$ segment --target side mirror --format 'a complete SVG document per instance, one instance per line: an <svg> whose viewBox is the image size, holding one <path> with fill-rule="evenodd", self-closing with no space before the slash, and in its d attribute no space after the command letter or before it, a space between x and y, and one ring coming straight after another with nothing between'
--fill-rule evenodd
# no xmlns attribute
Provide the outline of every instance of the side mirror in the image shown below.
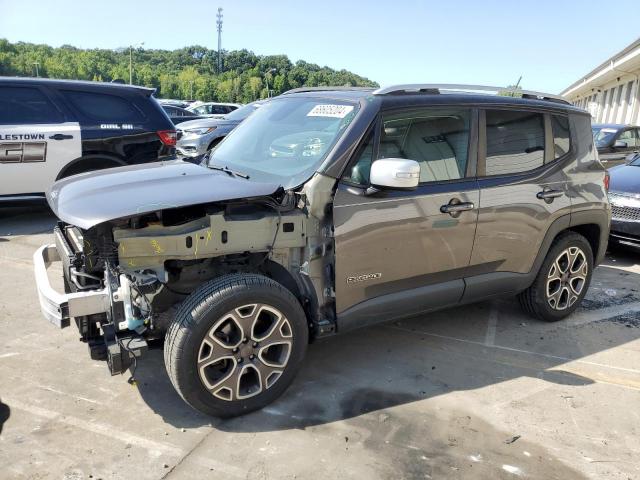
<svg viewBox="0 0 640 480"><path fill-rule="evenodd" d="M622 141L620 140L616 140L613 146L616 149L626 149L628 146L627 142Z"/></svg>
<svg viewBox="0 0 640 480"><path fill-rule="evenodd" d="M370 173L370 182L372 186L385 189L390 189L409 190L414 189L418 186L420 174L420 167L417 161L407 159L395 158L388 158L376 160L372 163Z"/></svg>

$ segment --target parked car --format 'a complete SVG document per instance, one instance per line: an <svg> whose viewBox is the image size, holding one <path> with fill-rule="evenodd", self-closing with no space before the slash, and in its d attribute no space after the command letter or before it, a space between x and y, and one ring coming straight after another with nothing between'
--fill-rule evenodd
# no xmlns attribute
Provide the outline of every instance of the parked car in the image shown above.
<svg viewBox="0 0 640 480"><path fill-rule="evenodd" d="M612 207L612 215L610 241L614 244L629 246L640 247L640 154L635 154L629 160L628 164L615 166L609 170L610 180L609 200Z"/></svg>
<svg viewBox="0 0 640 480"><path fill-rule="evenodd" d="M193 160L199 159L218 144L226 135L262 105L266 101L255 101L239 108L221 118L203 118L198 120L188 121L181 124L178 130L179 139L177 143L177 150L178 154Z"/></svg>
<svg viewBox="0 0 640 480"><path fill-rule="evenodd" d="M187 107L187 109L198 115L211 117L215 117L220 118L233 111L241 107L241 104L231 103L226 103L208 102L206 103L201 103Z"/></svg>
<svg viewBox="0 0 640 480"><path fill-rule="evenodd" d="M196 114L183 108L178 107L169 105L163 105L163 108L167 114L174 125L188 121L204 118Z"/></svg>
<svg viewBox="0 0 640 480"><path fill-rule="evenodd" d="M160 103L163 107L168 106L178 107L181 108L185 108L185 109L191 105L190 101L171 99L157 99L158 103Z"/></svg>
<svg viewBox="0 0 640 480"><path fill-rule="evenodd" d="M631 154L636 153L640 150L640 127L630 125L608 124L593 124L592 129L595 143L599 154L600 160L606 168L608 168L625 163L625 159Z"/></svg>
<svg viewBox="0 0 640 480"><path fill-rule="evenodd" d="M55 181L76 174L118 166L146 163L174 157L176 134L175 127L153 97L153 89L110 83L0 77L0 202L32 200L44 200L44 194Z"/></svg>
<svg viewBox="0 0 640 480"><path fill-rule="evenodd" d="M524 91L521 98L453 92L462 86L402 85L379 89L298 89L270 100L230 133L201 166L181 161L122 168L59 181L48 193L49 204L61 221L55 231L56 245L44 245L34 254L35 272L44 317L62 328L73 318L94 357L106 357L111 374L124 372L146 347L146 339L165 336L165 364L173 386L190 406L213 416L235 416L261 408L280 396L294 379L311 340L386 321L485 299L517 295L524 310L538 319L555 322L571 314L584 299L593 272L606 250L611 212L606 193L606 172L596 156L588 114L557 97ZM60 259L69 294L56 293L48 282L47 266ZM297 144L283 155L272 155L272 145Z"/></svg>

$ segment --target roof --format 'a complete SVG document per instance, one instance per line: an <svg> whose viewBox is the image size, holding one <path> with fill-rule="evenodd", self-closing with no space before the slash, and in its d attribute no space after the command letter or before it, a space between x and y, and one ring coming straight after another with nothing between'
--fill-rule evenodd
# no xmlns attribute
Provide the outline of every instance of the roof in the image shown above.
<svg viewBox="0 0 640 480"><path fill-rule="evenodd" d="M116 83L79 80L56 79L44 78L22 77L14 77L0 76L0 83L6 82L19 83L23 83L27 85L41 85L43 84L63 87L76 86L93 88L118 89L139 90L149 94L155 93L155 89L141 86Z"/></svg>
<svg viewBox="0 0 640 480"><path fill-rule="evenodd" d="M609 58L593 69L588 73L582 76L575 82L563 90L559 95L566 96L570 94L584 86L588 85L598 80L598 85L594 85L593 87L599 86L604 81L606 84L606 80L600 77L608 73L619 76L628 73L628 65L632 63L635 64L640 56L640 37L622 50Z"/></svg>
<svg viewBox="0 0 640 480"><path fill-rule="evenodd" d="M291 96L300 96L352 101L358 101L366 97L374 97L382 102L384 107L396 105L401 106L423 105L427 104L436 105L445 105L458 104L473 105L477 104L490 105L534 106L541 108L568 111L584 114L589 114L584 110L567 103L552 100L524 98L476 93L462 93L456 92L448 93L418 92L392 93L380 95L373 95L375 88L344 88L320 87L312 88L296 89L274 98L279 99Z"/></svg>
<svg viewBox="0 0 640 480"><path fill-rule="evenodd" d="M620 129L632 126L633 125L625 124L605 123L592 123L592 127L597 128L605 128L616 129Z"/></svg>

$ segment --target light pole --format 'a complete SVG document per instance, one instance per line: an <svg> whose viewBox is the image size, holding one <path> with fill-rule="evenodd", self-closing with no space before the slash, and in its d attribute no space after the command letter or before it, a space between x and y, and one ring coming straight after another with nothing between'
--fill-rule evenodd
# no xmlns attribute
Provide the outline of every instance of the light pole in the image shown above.
<svg viewBox="0 0 640 480"><path fill-rule="evenodd" d="M36 77L39 77L39 64L41 63L37 62L33 62L33 64L35 67L36 73Z"/></svg>
<svg viewBox="0 0 640 480"><path fill-rule="evenodd" d="M277 71L277 69L276 68L272 68L265 72L265 80L267 88L268 98L272 97L271 96L271 92L269 88L268 79L268 75Z"/></svg>
<svg viewBox="0 0 640 480"><path fill-rule="evenodd" d="M222 70L222 66L221 37L222 30L223 20L222 8L218 8L216 18L217 16L216 25L217 23L218 41L218 74L220 74Z"/></svg>
<svg viewBox="0 0 640 480"><path fill-rule="evenodd" d="M130 78L129 81L130 86L132 83L132 75L133 69L132 56L132 52L134 48L139 48L143 46L145 42L141 42L141 43L134 45L130 45L130 55L129 74Z"/></svg>

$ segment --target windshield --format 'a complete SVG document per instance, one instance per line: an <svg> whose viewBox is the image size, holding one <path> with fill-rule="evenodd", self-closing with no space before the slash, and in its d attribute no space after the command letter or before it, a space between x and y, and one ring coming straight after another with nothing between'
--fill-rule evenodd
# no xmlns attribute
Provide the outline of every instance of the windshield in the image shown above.
<svg viewBox="0 0 640 480"><path fill-rule="evenodd" d="M251 103L239 108L224 116L224 119L229 120L235 120L239 121L243 120L262 105L258 103Z"/></svg>
<svg viewBox="0 0 640 480"><path fill-rule="evenodd" d="M607 146L611 142L618 131L617 129L602 127L592 127L592 131L595 144L598 148Z"/></svg>
<svg viewBox="0 0 640 480"><path fill-rule="evenodd" d="M286 189L298 186L311 176L324 159L329 150L344 131L354 117L357 111L357 105L347 102L297 97L284 97L265 104L234 130L211 153L207 165L227 168L249 175L252 180L279 183Z"/></svg>

